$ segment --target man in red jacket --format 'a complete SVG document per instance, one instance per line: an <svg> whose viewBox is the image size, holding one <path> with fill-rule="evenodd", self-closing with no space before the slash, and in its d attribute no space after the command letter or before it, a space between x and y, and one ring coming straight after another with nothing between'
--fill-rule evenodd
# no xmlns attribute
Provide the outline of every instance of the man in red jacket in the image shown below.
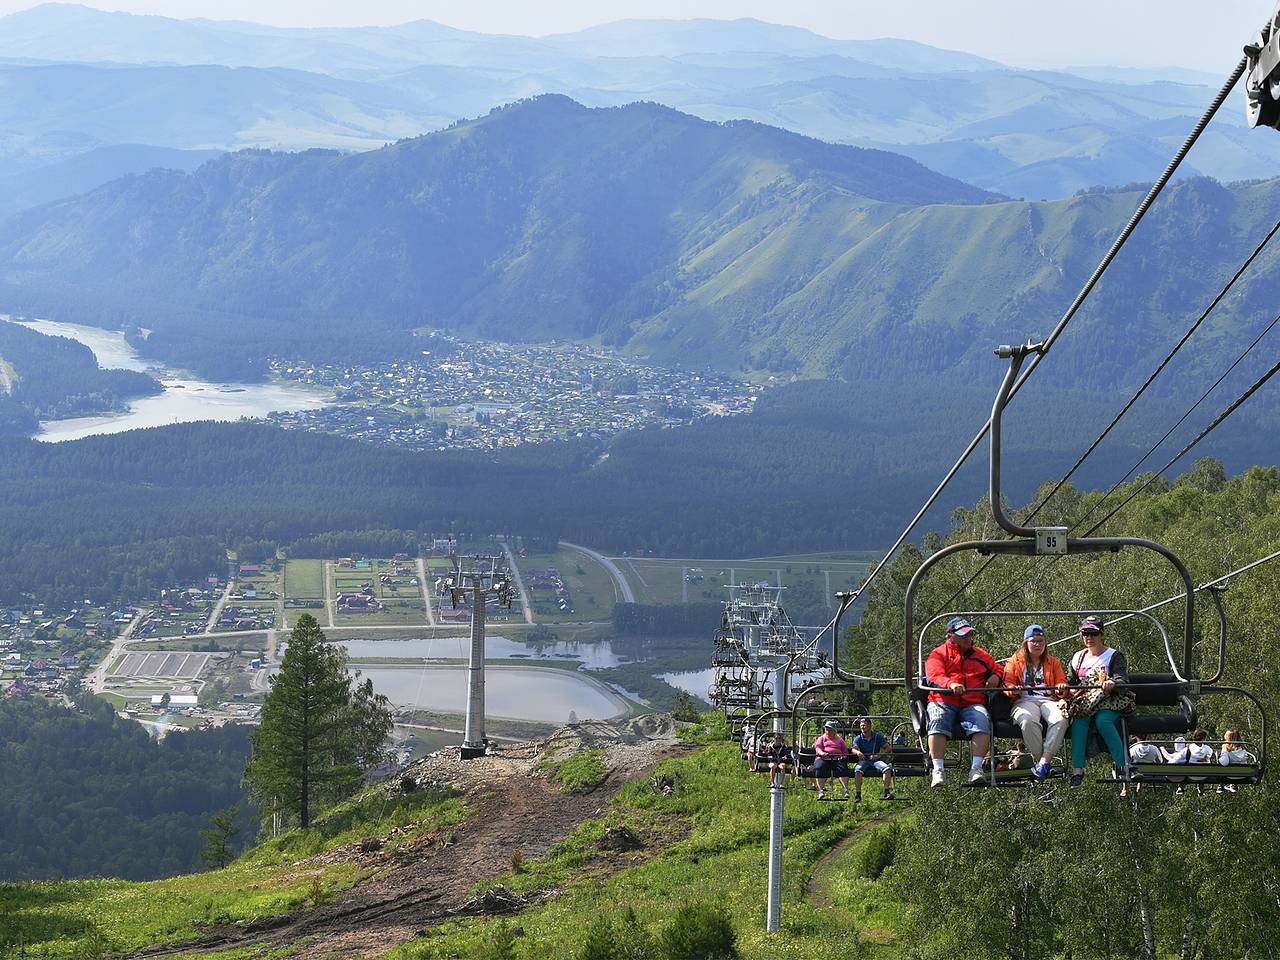
<svg viewBox="0 0 1280 960"><path fill-rule="evenodd" d="M934 690L928 695L928 744L932 767L931 786L940 786L944 780L943 760L949 739L954 735L956 721L971 741L971 766L968 782L980 782L984 779L981 766L989 748L992 729L990 716L985 705L987 688L999 687L1003 681L1003 671L987 651L974 645L974 628L967 619L957 617L948 622L946 641L929 654L925 667L926 678Z"/></svg>

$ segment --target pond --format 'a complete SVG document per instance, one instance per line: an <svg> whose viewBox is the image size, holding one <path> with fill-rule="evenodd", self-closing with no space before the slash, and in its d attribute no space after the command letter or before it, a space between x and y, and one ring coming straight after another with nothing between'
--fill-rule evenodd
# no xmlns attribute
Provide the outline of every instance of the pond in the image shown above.
<svg viewBox="0 0 1280 960"><path fill-rule="evenodd" d="M571 712L580 720L609 718L624 715L628 710L627 704L607 687L582 675L559 669L489 664L485 670L486 712L491 717L554 723L567 723ZM357 667L363 676L372 680L375 690L387 696L393 705L461 714L465 712L467 696L467 669L459 665L401 666L361 666Z"/></svg>

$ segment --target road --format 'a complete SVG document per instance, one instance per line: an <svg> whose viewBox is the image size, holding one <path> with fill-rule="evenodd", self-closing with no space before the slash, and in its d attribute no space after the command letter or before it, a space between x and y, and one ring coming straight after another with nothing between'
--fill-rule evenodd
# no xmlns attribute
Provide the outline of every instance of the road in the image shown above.
<svg viewBox="0 0 1280 960"><path fill-rule="evenodd" d="M595 560L606 568L613 578L623 602L636 603L634 593L622 572L611 559L594 550L565 541L559 541L562 546L582 552Z"/></svg>
<svg viewBox="0 0 1280 960"><path fill-rule="evenodd" d="M335 622L334 617L335 611L332 587L332 577L331 575L332 565L330 561L325 561L324 566L324 586L325 606L327 611L328 627L335 627Z"/></svg>
<svg viewBox="0 0 1280 960"><path fill-rule="evenodd" d="M430 590L428 584L426 564L424 558L418 558L416 562L421 590L423 600L428 624L432 626L436 626L436 621L430 599Z"/></svg>
<svg viewBox="0 0 1280 960"><path fill-rule="evenodd" d="M502 547L506 557L510 571L521 599L522 607L526 623L530 625L534 623L531 603L514 556L508 544L504 541Z"/></svg>
<svg viewBox="0 0 1280 960"><path fill-rule="evenodd" d="M88 677L87 682L90 691L96 695L104 690L111 666L118 658L127 652L127 646L134 632L150 611L142 609L129 624L113 641L112 646L106 656Z"/></svg>
<svg viewBox="0 0 1280 960"><path fill-rule="evenodd" d="M234 588L235 584L235 580L229 580L224 590L222 595L215 605L210 615L204 631L205 634L212 634L224 608Z"/></svg>

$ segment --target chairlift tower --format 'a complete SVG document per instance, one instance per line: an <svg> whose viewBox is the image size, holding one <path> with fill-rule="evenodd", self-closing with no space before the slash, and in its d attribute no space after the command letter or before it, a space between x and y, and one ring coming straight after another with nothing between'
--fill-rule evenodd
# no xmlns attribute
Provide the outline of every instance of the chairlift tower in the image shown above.
<svg viewBox="0 0 1280 960"><path fill-rule="evenodd" d="M461 756L465 761L485 755L488 744L485 729L485 684L484 675L486 608L489 602L500 603L511 609L514 593L510 575L498 556L476 556L465 559L456 555L452 557L454 569L453 575L441 583L439 591L441 596L448 592L454 609L469 599L472 605L470 650L468 668L468 697Z"/></svg>
<svg viewBox="0 0 1280 960"><path fill-rule="evenodd" d="M737 710L745 710L748 717L764 712L785 701L787 677L820 672L827 667L827 658L818 648L817 637L808 637L793 623L781 604L782 587L764 583L729 585L729 596L715 640L716 647L713 655L714 685L710 697L731 720ZM772 688L767 684L770 675L774 675Z"/></svg>

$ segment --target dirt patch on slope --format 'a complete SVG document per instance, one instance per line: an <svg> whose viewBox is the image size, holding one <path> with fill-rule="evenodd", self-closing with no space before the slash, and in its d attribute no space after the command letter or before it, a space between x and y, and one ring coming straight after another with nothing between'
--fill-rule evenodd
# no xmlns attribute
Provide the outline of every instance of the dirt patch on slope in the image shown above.
<svg viewBox="0 0 1280 960"><path fill-rule="evenodd" d="M301 868L347 860L372 871L368 877L330 902L303 912L241 924L217 925L195 941L146 949L129 955L136 958L212 953L235 947L280 948L306 940L308 960L376 957L450 916L510 913L551 894L538 895L528 900L497 890L478 899L471 896L477 884L509 872L515 851L530 859L543 856L585 820L603 814L608 800L628 781L648 771L660 759L688 751L676 741L670 717L641 717L623 724L594 721L563 728L544 740L502 746L492 755L463 763L456 748L445 749L409 766L395 782L410 778L416 786L446 786L461 793L469 808L464 822L396 846L397 832L369 838L297 864ZM607 770L604 780L586 793L563 793L536 765L549 753L561 756L578 749L602 749ZM637 853L605 850L593 867L597 870L617 869L636 861Z"/></svg>

